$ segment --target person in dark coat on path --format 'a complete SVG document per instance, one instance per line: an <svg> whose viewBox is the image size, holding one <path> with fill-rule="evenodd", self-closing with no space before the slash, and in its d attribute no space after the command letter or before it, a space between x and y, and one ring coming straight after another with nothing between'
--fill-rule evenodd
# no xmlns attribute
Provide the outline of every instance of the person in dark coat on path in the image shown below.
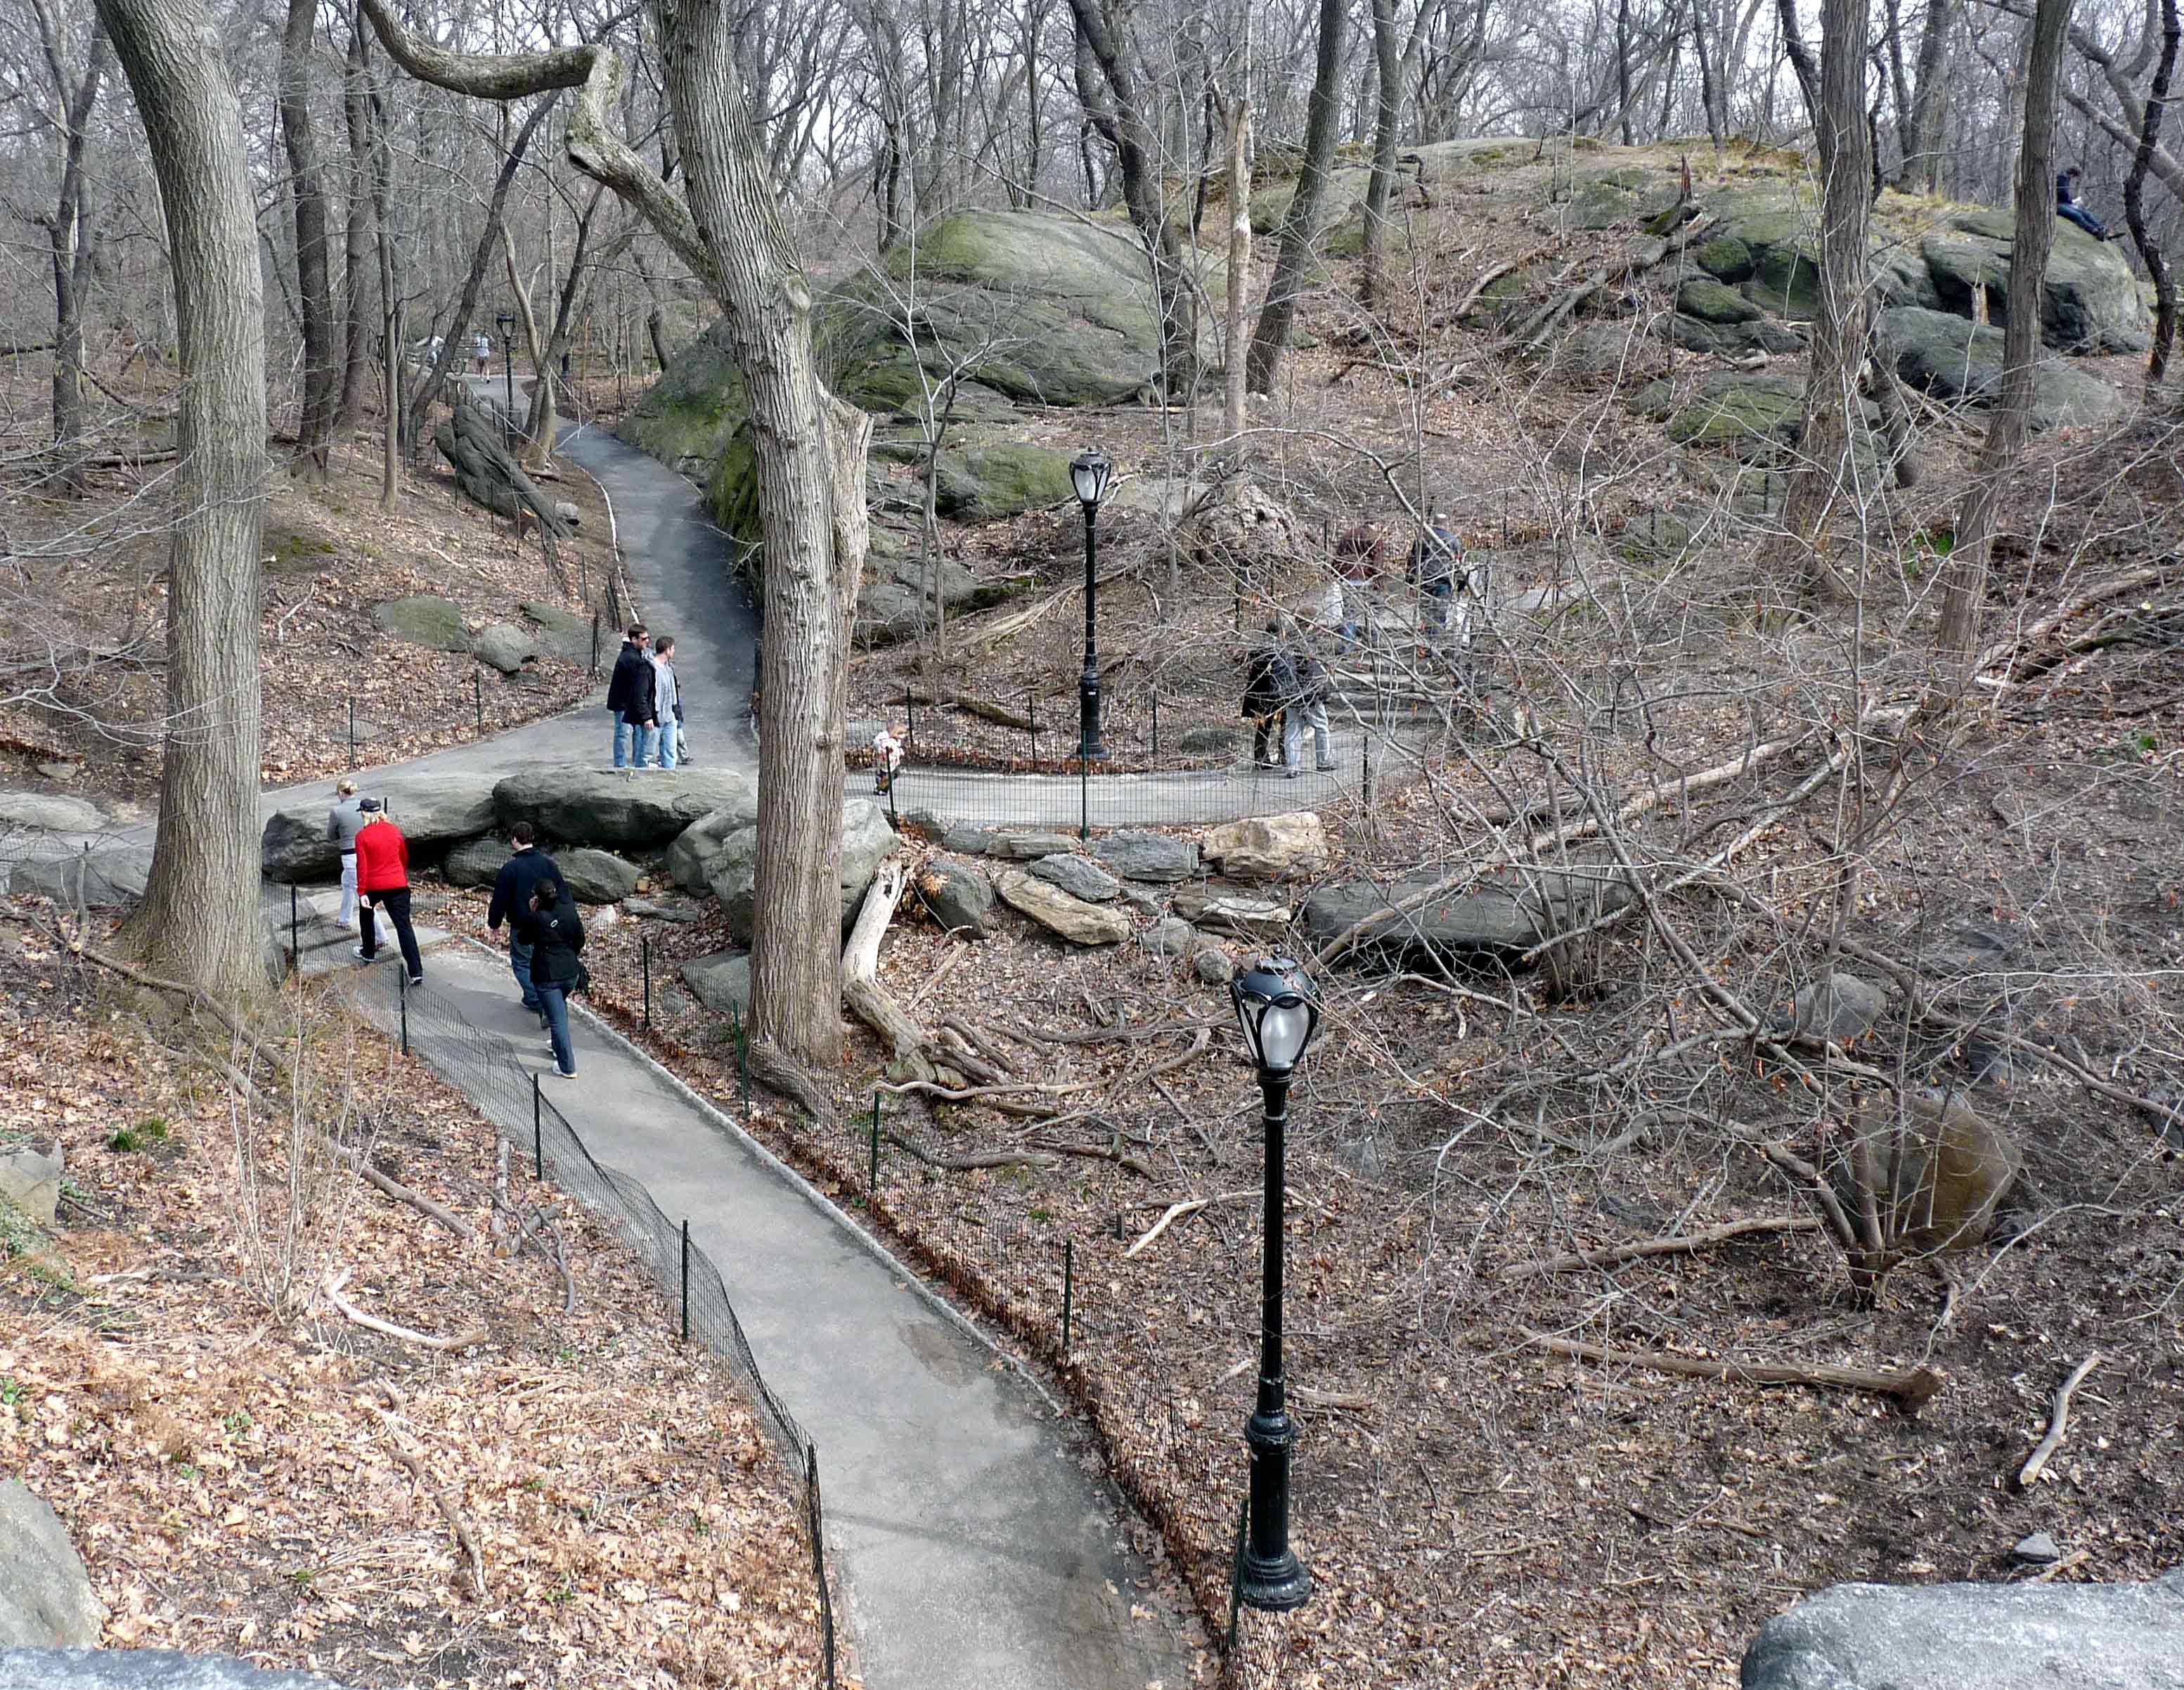
<svg viewBox="0 0 2184 1690"><path fill-rule="evenodd" d="M360 942L354 953L368 963L376 959L377 942L375 911L384 911L394 926L410 984L421 985L424 982L421 956L411 921L406 839L376 798L365 797L359 804L365 820L355 839L360 913Z"/></svg>
<svg viewBox="0 0 2184 1690"><path fill-rule="evenodd" d="M1257 768L1276 767L1279 760L1271 755L1283 711L1297 691L1297 679L1292 661L1282 644L1279 623L1271 620L1265 627L1266 638L1253 647L1246 658L1245 689L1240 714L1253 721L1253 762Z"/></svg>
<svg viewBox="0 0 2184 1690"><path fill-rule="evenodd" d="M532 975L532 945L522 937L518 916L530 909L532 895L542 879L561 883L561 874L553 857L536 847L534 829L530 823L518 820L509 829L512 854L498 873L488 912L488 930L498 931L505 919L510 925L510 953L512 973L521 991L523 1007L539 1015L542 1028L546 1024L546 1014L533 989Z"/></svg>
<svg viewBox="0 0 2184 1690"><path fill-rule="evenodd" d="M515 912L515 931L532 948L532 982L549 1029L549 1048L554 1057L555 1077L573 1079L577 1074L570 1034L566 997L584 977L579 955L584 943L584 930L573 901L563 898L561 884L556 878L540 878L529 905Z"/></svg>
<svg viewBox="0 0 2184 1690"><path fill-rule="evenodd" d="M613 766L618 769L629 767L632 735L641 735L641 723L653 719L653 669L647 649L648 630L641 624L632 624L616 661L608 690L606 706L614 717ZM632 716L632 706L642 703L643 714ZM644 758L641 750L637 759L641 767Z"/></svg>

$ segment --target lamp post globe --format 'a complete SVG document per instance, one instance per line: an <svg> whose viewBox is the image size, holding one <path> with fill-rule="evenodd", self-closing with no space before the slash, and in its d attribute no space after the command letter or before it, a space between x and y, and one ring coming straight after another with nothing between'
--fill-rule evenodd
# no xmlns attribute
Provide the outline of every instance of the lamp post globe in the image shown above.
<svg viewBox="0 0 2184 1690"><path fill-rule="evenodd" d="M1290 1544L1290 1463L1295 1431L1286 1412L1282 1351L1285 1128L1289 1087L1316 1034L1321 1015L1312 984L1292 959L1267 958L1231 982L1232 1001L1262 1089L1266 1131L1263 1235L1262 1355L1256 1406L1245 1428L1251 1463L1248 1529L1238 1592L1243 1604L1267 1611L1285 1611L1302 1606L1312 1596L1311 1577Z"/></svg>
<svg viewBox="0 0 2184 1690"><path fill-rule="evenodd" d="M1086 766L1106 755L1100 734L1100 688L1096 655L1096 514L1112 474L1112 460L1095 449L1082 452L1069 466L1072 485L1083 509L1085 531L1085 617L1084 666L1080 679L1080 761Z"/></svg>

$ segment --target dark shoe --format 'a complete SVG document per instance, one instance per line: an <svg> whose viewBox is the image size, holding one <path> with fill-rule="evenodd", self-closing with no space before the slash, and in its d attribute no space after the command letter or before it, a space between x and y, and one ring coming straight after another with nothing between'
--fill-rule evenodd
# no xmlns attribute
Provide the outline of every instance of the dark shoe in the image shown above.
<svg viewBox="0 0 2184 1690"><path fill-rule="evenodd" d="M425 976L421 973L410 975L409 984L413 986L422 986L426 982Z"/></svg>
<svg viewBox="0 0 2184 1690"><path fill-rule="evenodd" d="M1297 778L1301 772L1299 768L1288 768L1285 772L1285 778L1290 779Z"/></svg>
<svg viewBox="0 0 2184 1690"><path fill-rule="evenodd" d="M1317 772L1336 772L1339 767L1335 762L1329 761L1317 764Z"/></svg>

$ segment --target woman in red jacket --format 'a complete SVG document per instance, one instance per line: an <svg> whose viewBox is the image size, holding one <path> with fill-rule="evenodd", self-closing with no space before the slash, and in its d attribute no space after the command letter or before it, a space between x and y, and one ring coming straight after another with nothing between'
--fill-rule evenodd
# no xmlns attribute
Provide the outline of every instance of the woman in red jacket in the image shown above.
<svg viewBox="0 0 2184 1690"><path fill-rule="evenodd" d="M357 880L359 898L361 943L354 953L368 963L376 958L377 945L374 910L384 910L394 926L410 984L424 984L421 957L410 918L410 892L407 878L407 845L398 826L388 818L377 799L365 798L359 804L365 820L356 836Z"/></svg>

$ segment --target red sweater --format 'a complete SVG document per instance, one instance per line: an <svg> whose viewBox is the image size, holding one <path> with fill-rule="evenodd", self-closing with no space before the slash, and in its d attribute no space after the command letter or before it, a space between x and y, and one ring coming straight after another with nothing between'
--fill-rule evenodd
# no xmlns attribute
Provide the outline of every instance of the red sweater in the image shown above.
<svg viewBox="0 0 2184 1690"><path fill-rule="evenodd" d="M358 832L356 845L358 889L365 893L408 889L406 840L396 823L382 819L369 823Z"/></svg>

